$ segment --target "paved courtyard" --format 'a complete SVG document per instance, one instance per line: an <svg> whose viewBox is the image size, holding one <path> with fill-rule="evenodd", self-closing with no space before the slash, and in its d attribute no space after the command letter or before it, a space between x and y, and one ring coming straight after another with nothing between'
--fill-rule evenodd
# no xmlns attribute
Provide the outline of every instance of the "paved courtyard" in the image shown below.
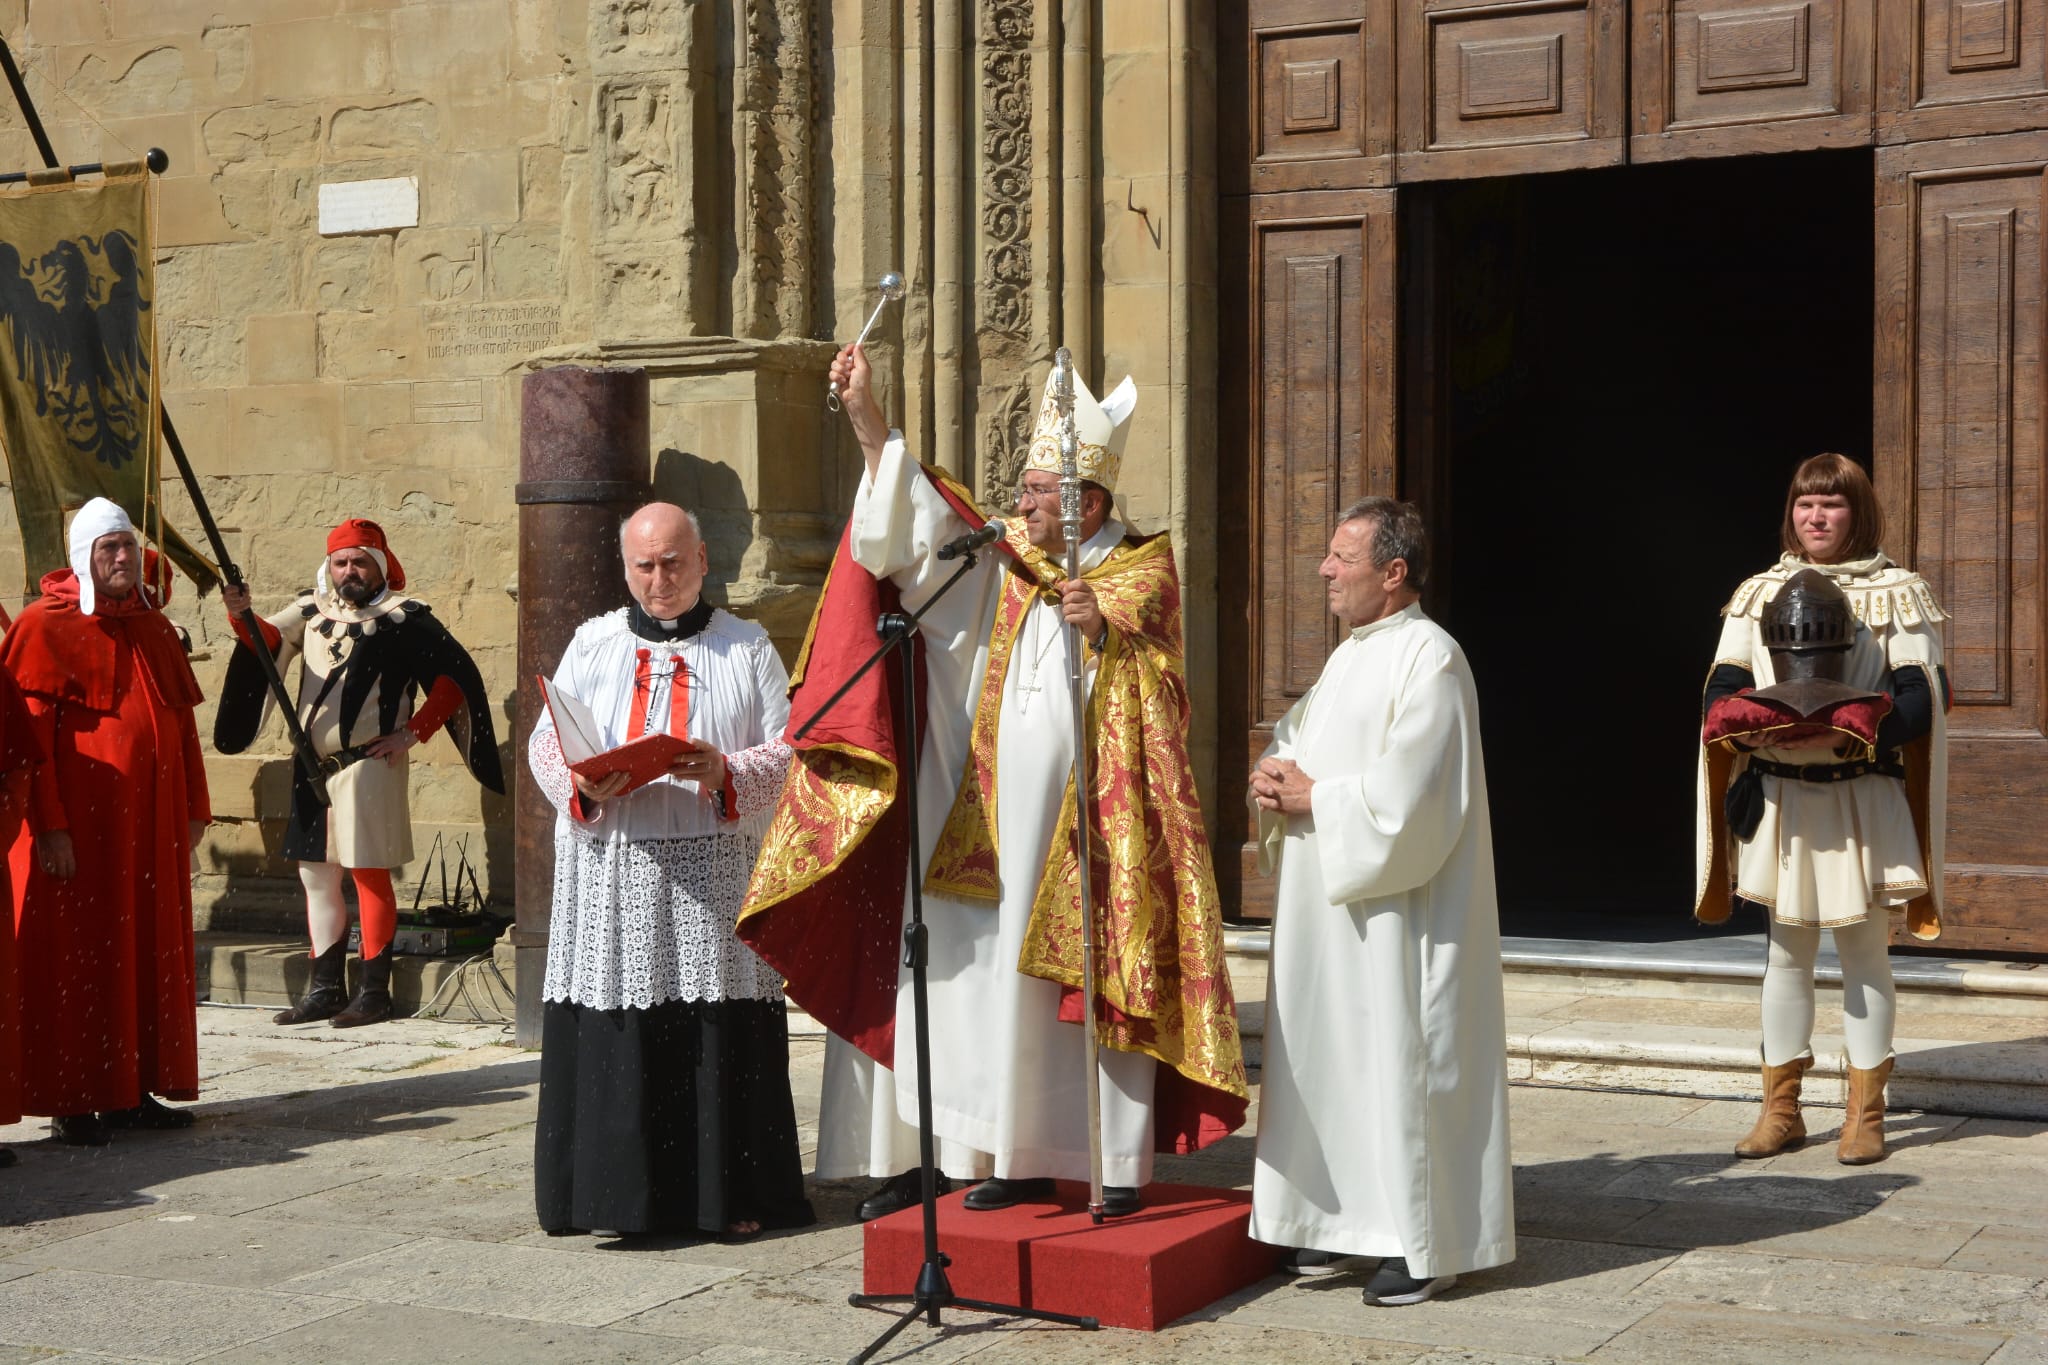
<svg viewBox="0 0 2048 1365"><path fill-rule="evenodd" d="M63 1360L274 1362L796 1362L845 1360L887 1325L882 1315L846 1306L861 1277L854 1186L816 1184L819 1228L742 1245L545 1238L533 1225L528 1177L538 1062L500 1027L405 1019L351 1033L275 1028L259 1010L201 1008L206 1096L189 1133L123 1135L99 1151L58 1147L39 1120L0 1131L22 1162L0 1176L0 1362ZM1157 1334L1076 1331L962 1315L943 1335L913 1325L884 1359L989 1362L1127 1361L1510 1362L1539 1360L2048 1363L2048 1123L1895 1115L1890 1161L1855 1171L1836 1164L1829 1141L1768 1162L1736 1162L1726 1151L1753 1114L1748 1104L1621 1092L1518 1086L1512 1091L1521 1258L1419 1308L1366 1309L1354 1275L1300 1283L1274 1276ZM1202 1155L1162 1162L1159 1178L1229 1186L1249 1184L1251 1141L1237 1137ZM799 1118L814 1130L822 1039L793 1040Z"/></svg>

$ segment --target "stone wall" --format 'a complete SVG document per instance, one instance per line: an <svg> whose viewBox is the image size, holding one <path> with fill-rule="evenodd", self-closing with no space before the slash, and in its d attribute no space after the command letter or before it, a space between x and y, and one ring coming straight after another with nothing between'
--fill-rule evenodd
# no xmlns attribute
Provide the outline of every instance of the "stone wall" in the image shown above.
<svg viewBox="0 0 2048 1365"><path fill-rule="evenodd" d="M1142 391L1121 498L1138 526L1175 531L1187 561L1198 708L1213 695L1212 499L1214 245L1206 19L1195 2L1001 0L0 0L2 25L63 160L121 159L160 145L172 158L161 184L158 277L164 395L235 556L268 606L310 580L328 526L351 513L385 523L413 583L478 657L505 721L515 692L517 384L526 366L564 360L647 365L653 378L655 487L703 513L717 598L761 620L793 651L850 500L858 454L821 397L833 339L858 330L882 270L902 269L911 292L876 333L891 410L918 452L992 493L1013 487L1027 418L1055 346L1066 341L1092 384L1134 374ZM201 854L201 902L243 915L296 894L271 856L286 789L281 739L255 757L209 759L217 810L235 821L214 830ZM436 741L415 765L414 812L422 854L438 830L465 838L493 895L510 895L510 808L470 784L449 745ZM320 232L319 187L381 177L418 182L418 225L342 236ZM193 632L202 684L217 684L229 640L219 608L186 597L172 611ZM29 139L11 109L0 111L0 163L33 165ZM20 593L19 537L0 528L0 597ZM166 486L173 522L199 536L182 493ZM1197 751L1214 747L1201 712Z"/></svg>

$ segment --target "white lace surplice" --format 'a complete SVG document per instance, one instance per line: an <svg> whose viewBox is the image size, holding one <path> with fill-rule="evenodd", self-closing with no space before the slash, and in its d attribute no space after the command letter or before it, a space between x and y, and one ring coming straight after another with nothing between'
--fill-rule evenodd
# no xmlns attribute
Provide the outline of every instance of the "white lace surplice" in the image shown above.
<svg viewBox="0 0 2048 1365"><path fill-rule="evenodd" d="M665 779L602 805L586 821L571 812L573 789L551 718L544 711L529 740L529 770L557 810L555 888L543 998L601 1009L644 1008L671 1001L778 1000L782 979L732 933L761 840L779 795L791 753L781 738L787 717L786 673L764 630L718 610L703 631L678 643L644 641L630 632L623 609L584 623L566 650L553 682L589 705L609 744L621 743L629 733L638 649L650 650L653 678L648 729L659 729L670 713L667 660L679 656L692 678L688 726L691 736L709 740L724 752L737 796L739 820L723 821L715 795L703 794L696 783Z"/></svg>

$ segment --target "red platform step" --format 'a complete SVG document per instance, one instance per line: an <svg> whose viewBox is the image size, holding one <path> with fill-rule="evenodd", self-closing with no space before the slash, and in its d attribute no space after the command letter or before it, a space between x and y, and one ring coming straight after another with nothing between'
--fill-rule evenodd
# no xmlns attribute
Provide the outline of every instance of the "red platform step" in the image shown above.
<svg viewBox="0 0 2048 1365"><path fill-rule="evenodd" d="M1249 1194L1241 1191L1156 1183L1144 1189L1145 1207L1136 1214L1095 1225L1088 1219L1086 1185L1062 1181L1057 1184L1057 1203L1021 1204L1005 1210L978 1212L963 1209L964 1191L938 1201L939 1246L952 1261L946 1272L955 1295L1098 1318L1103 1325L1153 1331L1274 1272L1281 1250L1248 1238ZM864 1289L871 1294L909 1294L924 1259L922 1209L914 1206L865 1226Z"/></svg>

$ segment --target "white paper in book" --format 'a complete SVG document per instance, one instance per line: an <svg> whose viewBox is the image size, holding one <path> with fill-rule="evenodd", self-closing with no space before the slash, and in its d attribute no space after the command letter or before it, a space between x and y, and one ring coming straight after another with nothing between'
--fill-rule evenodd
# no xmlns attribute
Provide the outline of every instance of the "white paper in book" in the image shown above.
<svg viewBox="0 0 2048 1365"><path fill-rule="evenodd" d="M665 776L673 758L691 747L687 738L655 731L618 746L606 746L601 726L587 705L543 676L538 679L553 720L566 765L574 772L594 781L621 770L630 774L629 791Z"/></svg>
<svg viewBox="0 0 2048 1365"><path fill-rule="evenodd" d="M557 687L544 677L539 680L552 716L566 763L572 767L602 753L606 747L602 742L601 729L589 707L571 694Z"/></svg>

